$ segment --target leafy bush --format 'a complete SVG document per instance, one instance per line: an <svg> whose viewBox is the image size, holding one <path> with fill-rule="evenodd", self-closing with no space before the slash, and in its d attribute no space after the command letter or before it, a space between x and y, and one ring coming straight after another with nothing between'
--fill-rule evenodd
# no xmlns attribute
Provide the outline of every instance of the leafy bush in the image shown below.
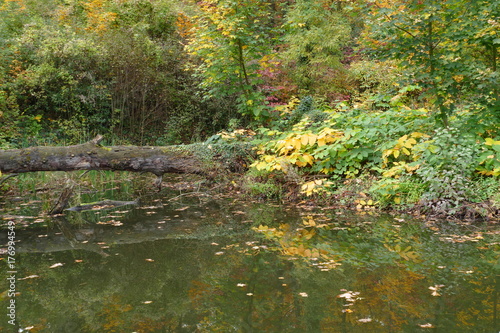
<svg viewBox="0 0 500 333"><path fill-rule="evenodd" d="M243 188L247 193L253 197L261 199L281 199L283 192L283 179L280 181L276 178L283 178L275 173L271 173L266 171L253 169L246 174L242 184Z"/></svg>
<svg viewBox="0 0 500 333"><path fill-rule="evenodd" d="M495 176L495 177L500 175L500 140L496 140L492 138L486 138L483 143L481 147L482 149L478 159L478 164L477 169L479 172L481 174L489 176Z"/></svg>
<svg viewBox="0 0 500 333"><path fill-rule="evenodd" d="M478 156L479 148L476 142L475 136L467 133L462 133L454 128L437 129L432 139L421 144L415 148L420 154L419 162L420 166L416 171L416 173L426 185L427 189L421 198L433 205L434 210L442 213L451 214L455 213L460 207L474 197L474 193L472 190L472 179L476 166L475 162Z"/></svg>
<svg viewBox="0 0 500 333"><path fill-rule="evenodd" d="M278 170L287 173L300 169L302 175L322 173L334 179L353 178L365 172L380 173L383 162L383 152L397 144L397 138L407 133L427 130L429 124L426 109L413 110L406 108L396 107L387 111L368 112L362 109L350 108L347 104L343 103L334 108L326 108L322 110L315 109L304 114L301 120L290 129L282 131L278 125L271 129L263 128L259 129L264 139L259 150L260 158L251 165L256 169L269 171ZM284 117L284 123L289 121L288 115L300 114L295 110L286 110ZM304 103L297 103L294 108L298 108Z"/></svg>

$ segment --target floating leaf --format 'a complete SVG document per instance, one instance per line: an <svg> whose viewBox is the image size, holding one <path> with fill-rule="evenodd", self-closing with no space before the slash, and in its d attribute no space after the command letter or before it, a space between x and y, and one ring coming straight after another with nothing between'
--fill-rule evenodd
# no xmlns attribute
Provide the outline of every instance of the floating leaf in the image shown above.
<svg viewBox="0 0 500 333"><path fill-rule="evenodd" d="M53 268L60 267L64 265L63 263L55 263L57 264L53 264L53 265L48 268L52 268L51 269Z"/></svg>
<svg viewBox="0 0 500 333"><path fill-rule="evenodd" d="M358 322L365 323L371 322L372 320L372 318L361 318L363 319L358 319Z"/></svg>

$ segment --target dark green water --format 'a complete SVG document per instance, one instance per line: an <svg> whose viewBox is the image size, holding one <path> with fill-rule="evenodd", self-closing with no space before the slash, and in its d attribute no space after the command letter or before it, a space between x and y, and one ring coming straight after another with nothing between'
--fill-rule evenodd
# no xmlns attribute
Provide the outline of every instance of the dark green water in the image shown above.
<svg viewBox="0 0 500 333"><path fill-rule="evenodd" d="M66 333L91 332L500 332L499 295L499 244L498 229L495 224L473 225L444 222L430 223L399 217L351 214L328 210L310 210L260 203L243 204L224 199L186 196L173 200L159 196L143 200L140 205L68 214L64 217L35 219L33 211L39 203L26 204L22 202L4 206L1 236L2 244L8 243L8 221L15 221L16 251L14 269L8 268L8 254L3 250L0 263L2 267L0 332L59 332ZM15 300L15 325L9 324L8 309L11 300ZM15 275L15 296L9 296L9 275Z"/></svg>

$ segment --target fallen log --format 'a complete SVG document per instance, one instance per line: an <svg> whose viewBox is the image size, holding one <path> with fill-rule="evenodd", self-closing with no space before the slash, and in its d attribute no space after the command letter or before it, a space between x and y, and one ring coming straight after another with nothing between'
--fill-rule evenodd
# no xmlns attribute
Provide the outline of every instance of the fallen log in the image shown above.
<svg viewBox="0 0 500 333"><path fill-rule="evenodd" d="M107 200L103 200L105 201L93 202L95 203L82 204L66 209L68 211L73 211L78 212L90 210L104 210L119 207L126 205L137 205L139 201L138 200L132 201L123 201Z"/></svg>
<svg viewBox="0 0 500 333"><path fill-rule="evenodd" d="M156 147L150 146L114 146L106 147L101 145L102 136L98 136L92 140L83 144L68 146L40 146L21 149L0 150L0 173L21 173L41 171L107 170L141 172L150 172L160 177L166 173L183 173L209 175L215 170L225 166L227 156L221 156L217 145L201 144ZM250 146L240 146L238 150L240 155L249 154ZM235 156L235 160L241 159L241 156Z"/></svg>

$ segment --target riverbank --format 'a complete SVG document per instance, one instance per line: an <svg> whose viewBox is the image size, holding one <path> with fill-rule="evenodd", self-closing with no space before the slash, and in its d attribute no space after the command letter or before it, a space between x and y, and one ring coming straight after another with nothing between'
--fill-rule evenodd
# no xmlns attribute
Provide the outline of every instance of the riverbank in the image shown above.
<svg viewBox="0 0 500 333"><path fill-rule="evenodd" d="M380 180L370 176L333 182L326 190L309 194L303 191L303 187L300 182L283 176L279 177L275 175L270 177L250 171L243 173L223 173L210 180L198 175L164 175L162 189L158 194L157 179L154 175L123 172L91 172L42 172L18 175L7 180L2 186L2 202L14 201L18 198L34 196L43 200L43 208L47 214L57 202L63 189L69 184L73 184L75 191L68 204L73 206L85 204L81 196L95 193L94 201L102 200L110 192L120 200L134 200L143 196L156 195L173 197L180 196L192 196L229 197L242 202L272 202L305 208L318 208L355 211L362 214L373 213L407 214L421 218L429 218L459 220L471 222L485 221L497 224L500 219L500 205L497 193L492 193L492 188L484 180L473 183L476 188L480 189L483 200L463 202L448 211L443 210L444 201L424 201L417 195L420 188L407 189L402 201L398 203L382 200L374 194L373 188Z"/></svg>

